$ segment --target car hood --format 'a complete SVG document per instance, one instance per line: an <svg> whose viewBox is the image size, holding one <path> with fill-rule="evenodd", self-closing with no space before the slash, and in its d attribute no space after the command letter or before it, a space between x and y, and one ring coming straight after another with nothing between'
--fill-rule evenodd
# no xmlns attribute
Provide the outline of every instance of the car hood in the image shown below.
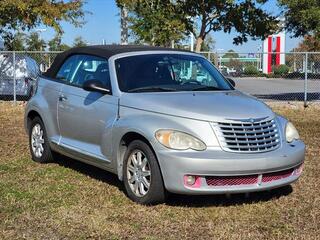
<svg viewBox="0 0 320 240"><path fill-rule="evenodd" d="M236 90L231 91L201 92L168 92L146 93L124 93L121 98L120 105L124 107L127 107L158 113L199 120L216 122L225 120L259 118L273 118L275 114L273 112L267 105L253 97Z"/></svg>

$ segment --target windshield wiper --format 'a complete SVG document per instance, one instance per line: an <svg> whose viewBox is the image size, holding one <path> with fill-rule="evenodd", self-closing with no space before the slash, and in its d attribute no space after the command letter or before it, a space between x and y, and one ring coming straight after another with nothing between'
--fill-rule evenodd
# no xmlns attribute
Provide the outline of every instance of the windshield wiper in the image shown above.
<svg viewBox="0 0 320 240"><path fill-rule="evenodd" d="M225 89L221 89L213 86L200 86L202 87L197 87L192 89L192 91L212 91L223 90Z"/></svg>
<svg viewBox="0 0 320 240"><path fill-rule="evenodd" d="M127 91L130 92L154 92L152 91L161 92L176 91L176 89L172 88L165 87L149 86L151 87L146 87L134 88Z"/></svg>

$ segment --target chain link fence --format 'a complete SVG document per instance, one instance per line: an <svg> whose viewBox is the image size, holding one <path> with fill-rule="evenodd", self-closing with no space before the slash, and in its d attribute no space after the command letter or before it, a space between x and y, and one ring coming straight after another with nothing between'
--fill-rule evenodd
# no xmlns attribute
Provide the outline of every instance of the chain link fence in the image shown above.
<svg viewBox="0 0 320 240"><path fill-rule="evenodd" d="M266 101L300 101L307 105L307 103L320 101L320 53L305 53L299 52L277 53L244 53L228 52L224 53L206 52L199 53L204 56L220 69L225 76L233 79L236 84L236 88L242 91L255 96ZM0 54L0 100L11 101L25 101L29 99L36 83L36 78L41 72L45 72L49 68L58 52L8 52L2 51ZM267 58L270 64L265 64Z"/></svg>
<svg viewBox="0 0 320 240"><path fill-rule="evenodd" d="M224 75L234 80L236 84L236 88L242 91L267 101L297 101L304 102L305 106L309 103L320 101L320 52L300 52L272 53L244 53L228 52L224 53L204 52L199 53L204 56L217 66Z"/></svg>

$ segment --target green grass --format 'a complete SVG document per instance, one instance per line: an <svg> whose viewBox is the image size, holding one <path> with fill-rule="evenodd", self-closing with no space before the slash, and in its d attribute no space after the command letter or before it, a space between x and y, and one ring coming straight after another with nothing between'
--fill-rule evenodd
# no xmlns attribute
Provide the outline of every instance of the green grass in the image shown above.
<svg viewBox="0 0 320 240"><path fill-rule="evenodd" d="M319 161L320 111L319 107L313 106L305 110L299 106L273 105L274 109L294 122L307 146L307 150L304 173L298 182L291 186L267 192L253 193L246 197L242 194L233 195L229 198L222 196L189 196L171 195L167 203L151 207L141 206L130 201L125 195L121 184L114 175L91 166L66 158L60 158L56 163L46 164L36 164L30 159L26 135L23 128L23 106L14 106L9 103L0 103L0 239L148 239L310 239L319 239L320 233L320 165Z"/></svg>

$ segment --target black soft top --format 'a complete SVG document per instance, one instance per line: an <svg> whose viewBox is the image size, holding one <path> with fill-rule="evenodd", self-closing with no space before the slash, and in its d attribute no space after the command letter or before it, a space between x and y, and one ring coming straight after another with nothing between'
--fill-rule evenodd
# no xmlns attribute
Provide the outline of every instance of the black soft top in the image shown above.
<svg viewBox="0 0 320 240"><path fill-rule="evenodd" d="M53 63L49 69L43 75L50 78L55 78L56 74L65 60L72 55L77 54L87 54L96 56L108 59L112 56L123 53L133 52L146 51L178 51L189 52L189 51L178 49L174 49L161 47L157 47L140 45L92 45L94 46L79 47L73 48L66 51L58 54L55 59Z"/></svg>

